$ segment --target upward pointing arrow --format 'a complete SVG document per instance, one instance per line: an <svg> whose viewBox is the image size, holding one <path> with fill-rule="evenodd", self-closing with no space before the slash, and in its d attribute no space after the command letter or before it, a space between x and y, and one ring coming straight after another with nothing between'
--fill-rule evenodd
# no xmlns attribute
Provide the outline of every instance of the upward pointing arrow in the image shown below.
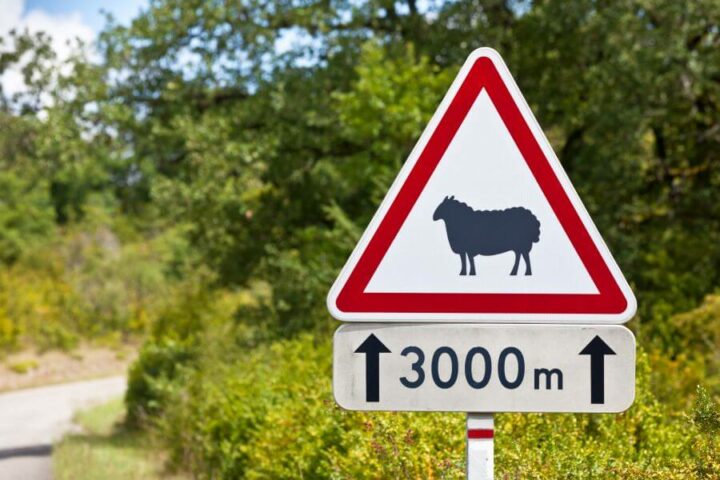
<svg viewBox="0 0 720 480"><path fill-rule="evenodd" d="M582 355L589 355L591 363L591 404L605 404L604 396L605 390L604 359L605 355L614 355L616 354L597 334L583 349L579 354Z"/></svg>
<svg viewBox="0 0 720 480"><path fill-rule="evenodd" d="M392 353L374 334L370 334L366 339L355 351L355 353L364 353L366 361L366 402L379 402L379 361L381 353Z"/></svg>

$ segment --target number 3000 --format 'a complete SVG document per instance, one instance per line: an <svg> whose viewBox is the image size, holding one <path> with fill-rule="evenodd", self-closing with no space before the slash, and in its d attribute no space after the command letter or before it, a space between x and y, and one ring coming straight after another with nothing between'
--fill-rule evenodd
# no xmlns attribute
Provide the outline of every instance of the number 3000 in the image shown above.
<svg viewBox="0 0 720 480"><path fill-rule="evenodd" d="M432 356L430 370L434 384L441 389L449 389L455 384L459 375L459 361L457 353L451 347L443 346L436 349ZM468 385L475 389L482 389L489 383L492 375L492 360L488 351L484 347L477 346L470 349L467 353L464 364L464 375ZM522 352L514 347L506 347L500 354L498 360L498 378L503 387L514 390L522 384L525 373L525 364ZM419 387L424 383L426 376L423 366L425 361L425 353L418 346L408 346L401 352L402 356L414 355L416 360L412 363L411 368L415 374L413 379L401 376L400 381L404 387L413 389ZM513 355L517 364L517 372L513 380L508 379L506 364L508 358ZM481 378L476 378L473 373L473 363L478 356L482 358L484 368ZM440 375L440 361L445 355L450 363L450 372L444 380Z"/></svg>

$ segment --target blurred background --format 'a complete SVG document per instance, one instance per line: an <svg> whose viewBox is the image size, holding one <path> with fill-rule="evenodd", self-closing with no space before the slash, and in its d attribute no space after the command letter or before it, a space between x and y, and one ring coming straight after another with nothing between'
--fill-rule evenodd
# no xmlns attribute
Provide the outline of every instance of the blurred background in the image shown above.
<svg viewBox="0 0 720 480"><path fill-rule="evenodd" d="M468 53L478 46L492 46L503 55L585 204L638 296L639 314L628 324L639 340L637 394L634 406L622 415L501 414L496 417L496 470L499 479L720 479L720 3L715 0L539 1L465 0L160 0L46 1L0 0L0 391L0 449L0 478L174 478L447 479L464 477L464 414L347 413L335 405L331 392L331 336L337 324L325 310L327 290ZM75 427L68 433L72 412L91 400L100 406L74 414ZM43 413L59 412L63 401L65 415L39 426ZM38 420L34 437L20 433Z"/></svg>

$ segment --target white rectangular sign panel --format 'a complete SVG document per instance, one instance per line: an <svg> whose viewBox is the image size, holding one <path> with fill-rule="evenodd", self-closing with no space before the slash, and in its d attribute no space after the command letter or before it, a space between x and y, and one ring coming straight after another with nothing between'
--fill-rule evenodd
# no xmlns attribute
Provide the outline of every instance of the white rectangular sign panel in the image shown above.
<svg viewBox="0 0 720 480"><path fill-rule="evenodd" d="M333 388L336 401L341 407L352 410L504 412L570 412L607 413L624 411L633 403L635 392L635 339L631 331L620 326L424 324L354 324L341 326L334 335L334 359Z"/></svg>

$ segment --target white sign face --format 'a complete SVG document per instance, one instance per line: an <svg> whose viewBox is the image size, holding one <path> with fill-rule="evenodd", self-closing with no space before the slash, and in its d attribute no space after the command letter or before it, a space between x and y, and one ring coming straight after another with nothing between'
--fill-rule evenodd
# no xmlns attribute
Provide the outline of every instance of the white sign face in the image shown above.
<svg viewBox="0 0 720 480"><path fill-rule="evenodd" d="M346 321L467 322L613 324L627 322L635 314L636 302L631 290L576 193L500 56L491 49L479 49L471 54L408 159L328 295L328 308L335 318Z"/></svg>
<svg viewBox="0 0 720 480"><path fill-rule="evenodd" d="M341 407L352 410L500 412L573 412L604 413L625 411L633 403L635 392L635 340L631 331L621 326L509 325L483 325L457 324L439 325L359 324L342 326L335 332L333 386L336 401Z"/></svg>
<svg viewBox="0 0 720 480"><path fill-rule="evenodd" d="M471 293L558 293L597 294L598 290L560 224L486 92L482 91L450 143L444 156L408 215L366 288L366 292ZM453 220L433 221L433 212L448 194L476 209L500 211L511 206L521 206L529 210L537 221L526 215L539 241L529 241L529 256L533 274L525 275L526 266L521 264L517 275L510 275L514 257L512 250L493 255L475 257L476 275L461 275L461 261L449 245Z"/></svg>

